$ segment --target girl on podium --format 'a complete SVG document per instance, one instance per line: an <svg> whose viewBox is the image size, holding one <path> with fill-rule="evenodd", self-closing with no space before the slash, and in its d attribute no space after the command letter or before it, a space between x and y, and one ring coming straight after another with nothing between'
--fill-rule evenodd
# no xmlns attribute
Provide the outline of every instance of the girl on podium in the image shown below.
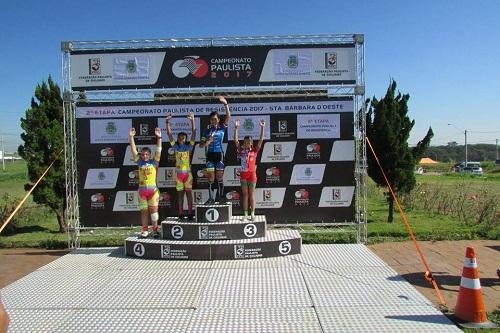
<svg viewBox="0 0 500 333"><path fill-rule="evenodd" d="M205 204L212 204L216 202L224 203L225 201L223 179L225 166L224 163L224 152L222 144L230 119L231 115L227 100L222 96L218 96L219 101L223 104L226 115L223 122L221 119L217 111L215 111L210 114L210 123L208 128L201 138L200 147L206 149L206 172L208 180L209 190L209 198ZM216 195L213 194L217 191Z"/></svg>
<svg viewBox="0 0 500 333"><path fill-rule="evenodd" d="M170 144L175 153L176 167L176 188L178 195L178 203L179 219L184 218L192 220L194 215L193 212L193 204L192 187L193 179L191 171L191 154L195 144L196 130L194 115L191 111L187 117L191 123L191 138L189 142L187 142L187 133L183 132L178 133L177 138L177 143L173 138L171 126L171 121L172 117L170 113L167 117L167 132ZM184 217L184 194L186 194L188 206L188 215Z"/></svg>
<svg viewBox="0 0 500 333"><path fill-rule="evenodd" d="M235 120L234 133L234 141L237 151L237 153L241 160L240 179L243 197L243 203L244 219L248 219L249 203L250 200L250 216L253 221L255 218L255 189L257 181L256 168L257 157L263 142L265 126L265 121L261 119L260 122L260 137L258 143L254 146L252 136L245 136L241 146L238 139L238 129L240 125L239 119Z"/></svg>
<svg viewBox="0 0 500 333"><path fill-rule="evenodd" d="M161 155L162 146L161 131L159 127L155 128L156 144L156 152L153 160L151 157L151 150L147 147L142 147L140 154L138 152L136 147L134 138L136 133L135 128L130 128L129 138L133 161L137 163L138 169L139 189L138 187L139 201L139 205L141 213L142 232L141 235L142 238L147 238L149 234L148 229L148 221L150 216L152 221L153 237L155 238L159 238L158 224L159 216L158 211L159 195L159 191L156 180L157 178L157 172Z"/></svg>

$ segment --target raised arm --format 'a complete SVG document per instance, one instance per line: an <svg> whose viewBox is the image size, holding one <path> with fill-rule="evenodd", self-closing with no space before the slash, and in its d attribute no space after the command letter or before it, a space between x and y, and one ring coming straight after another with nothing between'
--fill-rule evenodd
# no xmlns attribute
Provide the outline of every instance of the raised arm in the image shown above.
<svg viewBox="0 0 500 333"><path fill-rule="evenodd" d="M190 120L191 124L191 129L192 133L191 138L191 142L195 142L196 136L196 129L194 113L192 112L190 112L187 117Z"/></svg>
<svg viewBox="0 0 500 333"><path fill-rule="evenodd" d="M170 114L168 114L166 119L167 133L169 141L170 142L174 141L174 139L172 133L171 125L172 115Z"/></svg>
<svg viewBox="0 0 500 333"><path fill-rule="evenodd" d="M135 128L131 128L129 134L129 141L131 149L132 157L134 161L136 160L138 153L135 143L134 137L136 133Z"/></svg>
<svg viewBox="0 0 500 333"><path fill-rule="evenodd" d="M238 119L236 119L234 127L234 143L236 147L237 151L239 151L240 147L238 137L238 129L240 124L240 120Z"/></svg>
<svg viewBox="0 0 500 333"><path fill-rule="evenodd" d="M155 128L156 144L156 151L155 158L158 162L160 160L162 147L162 136L161 129L158 127Z"/></svg>
<svg viewBox="0 0 500 333"><path fill-rule="evenodd" d="M230 119L231 115L227 100L226 100L224 96L218 96L219 101L224 105L225 112L226 114L224 122L224 123L227 127L229 124Z"/></svg>
<svg viewBox="0 0 500 333"><path fill-rule="evenodd" d="M259 150L261 146L262 147L263 140L264 138L265 124L265 120L263 119L261 119L259 125L260 123L260 135L259 140L257 145L258 147Z"/></svg>

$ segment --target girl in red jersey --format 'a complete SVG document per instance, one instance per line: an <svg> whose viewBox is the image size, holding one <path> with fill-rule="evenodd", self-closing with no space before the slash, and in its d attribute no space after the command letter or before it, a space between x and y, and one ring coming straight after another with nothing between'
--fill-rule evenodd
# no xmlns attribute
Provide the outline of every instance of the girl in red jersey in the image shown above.
<svg viewBox="0 0 500 333"><path fill-rule="evenodd" d="M243 197L243 204L244 218L248 220L249 202L250 197L250 208L251 206L250 215L252 220L255 219L255 189L257 181L256 168L256 162L258 153L262 145L264 135L265 121L261 119L260 122L260 137L257 145L253 146L253 140L251 136L245 136L242 146L238 140L238 130L240 123L239 119L235 120L234 133L234 141L238 155L241 160L241 164L240 179Z"/></svg>

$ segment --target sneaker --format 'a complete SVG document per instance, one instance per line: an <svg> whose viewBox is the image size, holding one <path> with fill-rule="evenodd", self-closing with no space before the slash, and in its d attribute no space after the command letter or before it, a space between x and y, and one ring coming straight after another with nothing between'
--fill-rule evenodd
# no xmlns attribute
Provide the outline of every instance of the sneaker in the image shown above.
<svg viewBox="0 0 500 333"><path fill-rule="evenodd" d="M184 221L190 220L189 219L189 215L185 214L187 215L183 215L182 218Z"/></svg>
<svg viewBox="0 0 500 333"><path fill-rule="evenodd" d="M221 204L226 204L226 202L227 202L225 197L224 196L218 201L220 205Z"/></svg>
<svg viewBox="0 0 500 333"><path fill-rule="evenodd" d="M141 238L147 238L149 236L149 232L146 230L145 230L141 232Z"/></svg>
<svg viewBox="0 0 500 333"><path fill-rule="evenodd" d="M155 239L159 239L160 237L160 233L157 229L157 231L154 231L153 234L153 238Z"/></svg>
<svg viewBox="0 0 500 333"><path fill-rule="evenodd" d="M255 213L253 213L249 216L251 216L251 220L255 220Z"/></svg>
<svg viewBox="0 0 500 333"><path fill-rule="evenodd" d="M215 201L211 198L209 198L205 203L205 205L210 205L215 203Z"/></svg>
<svg viewBox="0 0 500 333"><path fill-rule="evenodd" d="M188 221L195 221L195 217L194 214L190 214L186 217L188 217Z"/></svg>

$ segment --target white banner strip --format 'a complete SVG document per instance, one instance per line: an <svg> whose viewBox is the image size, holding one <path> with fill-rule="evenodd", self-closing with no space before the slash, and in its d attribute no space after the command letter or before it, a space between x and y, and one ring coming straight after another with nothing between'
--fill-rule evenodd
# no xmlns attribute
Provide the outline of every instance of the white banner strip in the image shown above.
<svg viewBox="0 0 500 333"><path fill-rule="evenodd" d="M224 114L223 106L219 103L215 104L190 104L168 105L137 105L115 106L88 106L76 108L76 118L113 118L150 117L165 117L170 113L173 115L187 115L190 111L197 115L207 115L214 111ZM353 101L308 101L306 102L277 102L255 103L239 103L229 104L232 116L244 115L267 114L328 113L334 113L353 112L354 108Z"/></svg>
<svg viewBox="0 0 500 333"><path fill-rule="evenodd" d="M460 286L464 288L472 289L477 290L481 289L480 281L479 278L475 279L465 278L467 277L462 277Z"/></svg>

